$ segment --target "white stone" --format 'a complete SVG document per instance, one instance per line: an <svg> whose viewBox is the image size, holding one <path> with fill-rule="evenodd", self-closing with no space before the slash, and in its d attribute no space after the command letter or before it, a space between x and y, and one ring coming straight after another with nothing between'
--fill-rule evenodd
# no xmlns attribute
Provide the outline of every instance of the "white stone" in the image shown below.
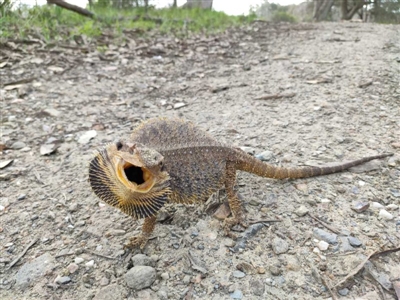
<svg viewBox="0 0 400 300"><path fill-rule="evenodd" d="M87 267L91 267L90 268L94 266L94 260L90 260L89 262L85 263L86 268Z"/></svg>
<svg viewBox="0 0 400 300"><path fill-rule="evenodd" d="M82 263L84 260L83 258L77 257L74 259L74 261L77 265L78 264Z"/></svg>
<svg viewBox="0 0 400 300"><path fill-rule="evenodd" d="M382 209L379 211L379 215L382 219L387 220L391 220L395 217L393 215L388 212L384 209Z"/></svg>
<svg viewBox="0 0 400 300"><path fill-rule="evenodd" d="M377 202L371 202L370 208L373 209L377 209L375 210L379 209L383 209L384 207L383 205Z"/></svg>
<svg viewBox="0 0 400 300"><path fill-rule="evenodd" d="M316 246L313 250L314 253L319 254L320 252L320 251Z"/></svg>
<svg viewBox="0 0 400 300"><path fill-rule="evenodd" d="M317 247L320 249L318 250L325 251L328 249L329 245L327 242L323 241L319 241L317 245Z"/></svg>
<svg viewBox="0 0 400 300"><path fill-rule="evenodd" d="M396 210L400 207L398 205L394 204L390 204L386 206L386 209L389 210Z"/></svg>

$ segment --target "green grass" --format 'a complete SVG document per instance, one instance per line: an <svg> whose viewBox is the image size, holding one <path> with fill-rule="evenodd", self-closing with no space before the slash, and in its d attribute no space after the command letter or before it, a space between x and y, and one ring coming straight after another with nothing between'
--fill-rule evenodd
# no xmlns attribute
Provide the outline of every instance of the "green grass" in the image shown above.
<svg viewBox="0 0 400 300"><path fill-rule="evenodd" d="M84 35L89 38L95 38L99 36L104 32L112 33L116 37L121 37L124 29L137 29L144 34L150 30L158 30L164 33L179 35L187 35L193 32L213 33L222 31L230 27L237 26L252 21L256 16L229 16L221 12L195 9L190 10L186 9L149 9L146 14L142 9L136 9L118 10L110 8L97 8L92 10L98 18L94 20L56 6L50 6L46 5L30 8L24 7L3 12L0 18L0 38L25 38L29 36L39 37L47 42L58 40L67 40L72 39L74 35ZM163 21L157 23L157 18Z"/></svg>

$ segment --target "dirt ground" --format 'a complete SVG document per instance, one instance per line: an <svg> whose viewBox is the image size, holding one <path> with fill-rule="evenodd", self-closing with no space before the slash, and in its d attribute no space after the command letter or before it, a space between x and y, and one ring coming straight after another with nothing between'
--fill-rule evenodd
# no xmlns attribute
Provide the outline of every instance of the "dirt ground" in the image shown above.
<svg viewBox="0 0 400 300"><path fill-rule="evenodd" d="M255 23L245 27L214 36L199 36L183 39L154 34L149 40L132 31L125 32L127 41L118 46L108 44L111 38L105 35L96 42L77 36L77 44L59 44L49 48L38 39L10 40L0 45L1 104L0 209L0 299L380 299L395 299L400 287L400 206L400 26L355 23L281 24ZM226 201L223 191L201 206L167 206L160 215L160 221L142 256L123 249L123 244L140 230L141 223L100 202L91 191L87 179L87 167L95 148L127 136L142 120L159 116L184 118L194 122L222 141L245 149L274 164L288 166L337 162L391 151L395 156L371 162L347 172L309 179L276 181L242 173L238 173L238 188L243 199L247 220L256 222L247 232L247 243L223 236L222 222L213 215L214 203Z"/></svg>

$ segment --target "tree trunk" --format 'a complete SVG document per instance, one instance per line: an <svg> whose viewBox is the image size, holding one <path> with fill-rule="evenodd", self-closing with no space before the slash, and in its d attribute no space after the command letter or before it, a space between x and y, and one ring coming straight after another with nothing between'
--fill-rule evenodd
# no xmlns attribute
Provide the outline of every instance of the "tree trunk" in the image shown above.
<svg viewBox="0 0 400 300"><path fill-rule="evenodd" d="M342 20L351 20L355 13L363 7L365 3L364 0L356 0L356 2L354 6L350 9L349 9L347 0L342 0L341 8L342 16L341 15Z"/></svg>
<svg viewBox="0 0 400 300"><path fill-rule="evenodd" d="M313 20L315 21L319 21L319 12L321 4L321 0L314 0L313 16Z"/></svg>
<svg viewBox="0 0 400 300"><path fill-rule="evenodd" d="M315 21L319 21L326 20L327 17L329 12L330 12L334 2L334 0L316 0L314 1L313 20Z"/></svg>
<svg viewBox="0 0 400 300"><path fill-rule="evenodd" d="M329 12L330 12L334 2L334 0L327 0L323 3L325 4L321 9L320 16L320 20L326 20Z"/></svg>

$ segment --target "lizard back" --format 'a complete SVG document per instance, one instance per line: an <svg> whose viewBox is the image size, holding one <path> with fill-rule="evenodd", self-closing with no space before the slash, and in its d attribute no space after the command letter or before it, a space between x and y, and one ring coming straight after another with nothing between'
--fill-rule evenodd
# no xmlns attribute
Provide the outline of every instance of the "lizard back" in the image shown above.
<svg viewBox="0 0 400 300"><path fill-rule="evenodd" d="M171 119L157 118L144 122L134 130L131 136L131 142L136 143L140 143L148 147L156 150L164 156L164 166L170 177L170 186L172 193L169 197L172 202L189 204L201 201L205 201L215 192L223 186L225 179L226 169L226 151L229 149L212 137L206 132L190 122L177 119Z"/></svg>

